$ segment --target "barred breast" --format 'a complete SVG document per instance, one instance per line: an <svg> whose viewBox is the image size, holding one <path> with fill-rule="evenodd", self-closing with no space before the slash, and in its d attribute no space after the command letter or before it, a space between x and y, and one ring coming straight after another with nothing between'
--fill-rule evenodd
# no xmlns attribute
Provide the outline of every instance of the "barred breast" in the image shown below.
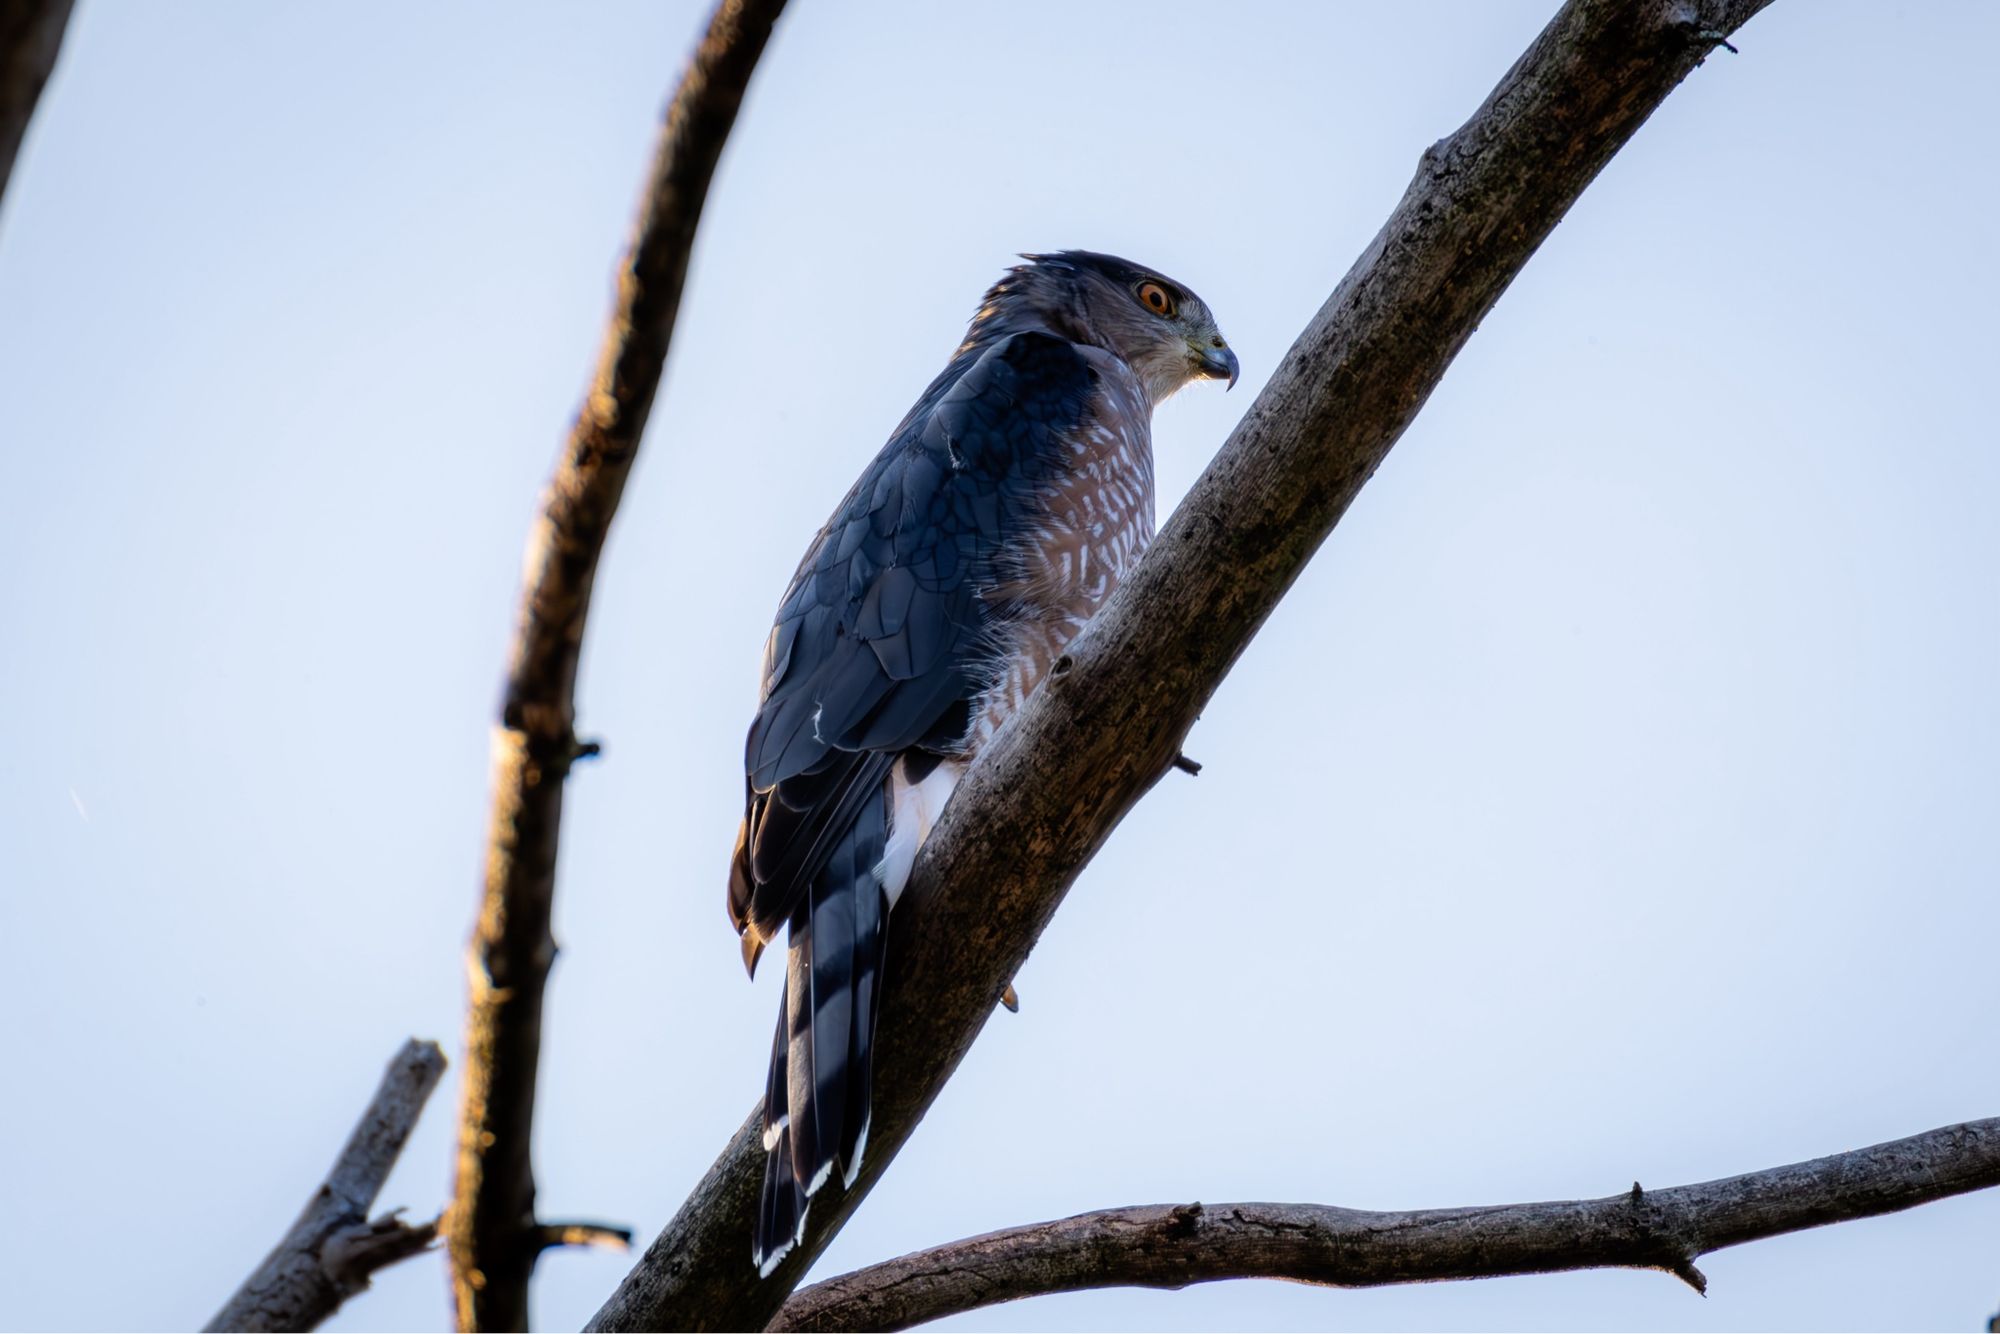
<svg viewBox="0 0 2000 1334"><path fill-rule="evenodd" d="M1027 535L1020 553L1020 576L999 592L1017 600L1025 612L1001 631L997 678L975 704L967 751L975 756L1048 674L1056 660L1145 552L1155 528L1155 481L1150 436L1150 408L1131 386L1107 385L1106 410L1088 417L1069 444L1075 465L1050 489L1042 520Z"/></svg>
<svg viewBox="0 0 2000 1334"><path fill-rule="evenodd" d="M967 735L953 756L900 759L887 780L887 798L892 817L886 850L878 875L893 907L906 884L918 852L967 767L1045 677L1066 648L1140 558L1154 535L1156 499L1150 432L1150 405L1135 378L1120 365L1098 365L1103 394L1066 445L1071 461L1043 495L1038 518L1003 564L1009 572L983 594L1014 611L996 634L994 682L973 702ZM1086 358L1111 360L1092 348Z"/></svg>

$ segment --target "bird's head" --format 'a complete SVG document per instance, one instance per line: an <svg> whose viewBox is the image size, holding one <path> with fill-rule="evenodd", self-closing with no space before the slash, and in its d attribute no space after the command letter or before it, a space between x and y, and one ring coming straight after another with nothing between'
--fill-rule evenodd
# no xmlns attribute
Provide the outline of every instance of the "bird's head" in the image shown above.
<svg viewBox="0 0 2000 1334"><path fill-rule="evenodd" d="M1019 327L1033 320L1076 342L1105 348L1132 366L1156 405L1193 379L1223 379L1233 388L1240 367L1206 304L1187 287L1155 271L1111 255L1073 250L1021 256L1029 263L1012 269L991 291L974 322L975 337L985 321L1001 328Z"/></svg>

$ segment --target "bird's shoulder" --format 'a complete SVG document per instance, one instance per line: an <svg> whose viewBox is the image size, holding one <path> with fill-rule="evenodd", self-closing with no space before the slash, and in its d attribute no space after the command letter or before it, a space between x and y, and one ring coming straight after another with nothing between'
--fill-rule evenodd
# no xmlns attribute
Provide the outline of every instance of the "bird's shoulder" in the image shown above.
<svg viewBox="0 0 2000 1334"><path fill-rule="evenodd" d="M795 904L798 888L815 873L856 798L880 780L890 759L912 748L944 753L960 744L970 725L970 706L990 677L992 604L995 562L1011 540L1026 531L1050 479L1071 457L1070 441L1093 412L1110 369L1087 349L1050 333L1028 330L964 350L931 385L843 498L806 552L782 601L764 650L761 699L745 744L749 805L732 883L732 915L769 936Z"/></svg>
<svg viewBox="0 0 2000 1334"><path fill-rule="evenodd" d="M1077 345L1052 334L1027 330L964 352L937 378L853 485L809 547L781 603L765 648L759 711L747 743L746 768L758 790L819 763L828 750L895 750L937 739L977 688L989 609L980 596L998 552L1024 525L1050 474L1062 465L1068 438L1087 414L1102 373Z"/></svg>
<svg viewBox="0 0 2000 1334"><path fill-rule="evenodd" d="M1021 331L997 340L974 359L940 397L922 422L922 441L931 451L943 450L955 469L976 479L1018 476L1034 481L1062 463L1062 444L1089 413L1104 378L1116 361L1106 354L1046 331Z"/></svg>
<svg viewBox="0 0 2000 1334"><path fill-rule="evenodd" d="M830 641L857 627L813 611L851 604L857 617L890 570L890 582L929 595L947 594L967 581L1020 521L1038 487L1066 463L1066 443L1093 410L1106 379L1124 370L1110 355L1044 331L1022 331L961 354L931 385L862 473L809 545L781 602L764 660L763 693L767 700L787 675L788 658L801 637Z"/></svg>

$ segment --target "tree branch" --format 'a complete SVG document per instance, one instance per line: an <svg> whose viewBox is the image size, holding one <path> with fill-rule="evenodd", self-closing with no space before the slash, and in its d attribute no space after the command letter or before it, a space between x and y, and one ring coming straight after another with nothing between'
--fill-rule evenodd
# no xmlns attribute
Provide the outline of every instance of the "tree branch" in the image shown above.
<svg viewBox="0 0 2000 1334"><path fill-rule="evenodd" d="M1784 1233L1901 1210L2000 1183L2000 1118L1949 1127L1856 1151L1701 1184L1656 1191L1633 1190L1602 1199L1408 1212L1374 1212L1307 1204L1166 1205L1108 1210L989 1234L920 1252L805 1288L786 1303L772 1327L801 1330L892 1330L1030 1296L1115 1286L1171 1288L1224 1279L1273 1278L1343 1288L1615 1267L1650 1268L1674 1274L1702 1293L1707 1284L1693 1262L1705 1253Z"/></svg>
<svg viewBox="0 0 2000 1334"><path fill-rule="evenodd" d="M22 142L40 96L54 68L72 7L72 0L12 0L0 9L0 202L3 198Z"/></svg>
<svg viewBox="0 0 2000 1334"><path fill-rule="evenodd" d="M852 1191L831 1182L815 1199L804 1240L767 1281L752 1282L747 1255L764 1156L754 1110L673 1220L591 1322L594 1329L762 1328L892 1159L982 1027L1077 874L1144 792L1169 768L1203 705L1421 406L1473 329L1599 170L1689 72L1767 0L1570 0L1462 129L1426 151L1404 199L1311 324L1133 573L963 781L926 845L893 921L875 1060L875 1103L868 1159Z"/></svg>
<svg viewBox="0 0 2000 1334"><path fill-rule="evenodd" d="M542 1249L551 1249L559 1247L591 1247L622 1251L629 1250L634 1237L634 1231L626 1226L584 1221L541 1222L537 1227L537 1240Z"/></svg>
<svg viewBox="0 0 2000 1334"><path fill-rule="evenodd" d="M287 1234L204 1328L210 1331L312 1330L351 1296L367 1288L373 1272L427 1248L437 1235L435 1222L413 1227L398 1220L397 1211L371 1221L367 1215L448 1063L436 1043L411 1039L391 1061L374 1096L327 1175Z"/></svg>
<svg viewBox="0 0 2000 1334"><path fill-rule="evenodd" d="M555 951L550 922L564 779L583 751L574 733L574 682L596 565L646 425L673 332L699 216L715 167L783 0L721 0L666 112L652 169L595 376L568 436L531 537L518 626L493 753L493 810L481 905L470 948L470 1015L454 1200L446 1218L457 1325L460 1329L525 1330L528 1276L546 1241L535 1220L531 1141L543 991Z"/></svg>

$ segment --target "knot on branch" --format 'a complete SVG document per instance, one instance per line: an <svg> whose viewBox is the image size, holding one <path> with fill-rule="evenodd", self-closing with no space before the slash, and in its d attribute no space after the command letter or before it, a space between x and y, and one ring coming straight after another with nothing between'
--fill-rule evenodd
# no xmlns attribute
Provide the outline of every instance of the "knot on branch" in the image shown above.
<svg viewBox="0 0 2000 1334"><path fill-rule="evenodd" d="M1448 175L1454 136L1448 136L1435 141L1422 151L1413 184L1428 177Z"/></svg>
<svg viewBox="0 0 2000 1334"><path fill-rule="evenodd" d="M1170 1214L1165 1227L1165 1233L1169 1238L1180 1240L1192 1238L1200 1226L1204 1213L1203 1205L1198 1201L1174 1207Z"/></svg>
<svg viewBox="0 0 2000 1334"><path fill-rule="evenodd" d="M344 1227L329 1235L319 1254L320 1268L339 1291L343 1300L369 1288L372 1273L431 1248L438 1234L438 1219L413 1226L402 1222L400 1208L373 1220Z"/></svg>
<svg viewBox="0 0 2000 1334"><path fill-rule="evenodd" d="M1665 1208L1647 1198L1640 1183L1635 1181L1626 1200L1636 1215L1634 1226L1638 1241L1648 1256L1646 1265L1673 1274L1701 1295L1706 1296L1707 1279L1693 1262L1701 1250L1688 1236L1689 1230L1683 1219L1671 1216Z"/></svg>
<svg viewBox="0 0 2000 1334"><path fill-rule="evenodd" d="M1719 46L1733 54L1740 54L1728 40L1729 29L1723 25L1730 21L1726 6L1704 5L1694 0L1682 0L1669 6L1664 17L1666 27L1689 44L1700 46L1702 58Z"/></svg>
<svg viewBox="0 0 2000 1334"><path fill-rule="evenodd" d="M564 711L551 706L510 700L503 706L501 724L503 730L496 742L496 754L502 755L504 764L518 772L521 787L538 787L544 779L564 780L575 763L600 757L604 748L601 739L579 739Z"/></svg>
<svg viewBox="0 0 2000 1334"><path fill-rule="evenodd" d="M1707 1279L1689 1257L1683 1255L1666 1266L1667 1271L1679 1278L1694 1290L1697 1294L1706 1297Z"/></svg>

